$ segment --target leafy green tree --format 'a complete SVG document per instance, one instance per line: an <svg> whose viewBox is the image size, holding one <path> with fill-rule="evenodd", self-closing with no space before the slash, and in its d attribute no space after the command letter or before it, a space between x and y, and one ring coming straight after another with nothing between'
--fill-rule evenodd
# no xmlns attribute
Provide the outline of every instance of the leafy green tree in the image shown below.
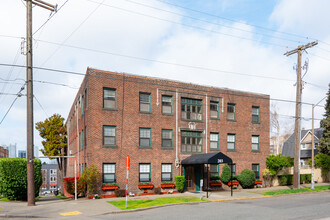
<svg viewBox="0 0 330 220"><path fill-rule="evenodd" d="M325 106L325 111L324 118L320 123L320 127L325 129L324 130L322 136L320 140L318 148L319 152L325 154L330 155L330 83L329 85L329 89L327 93L327 98Z"/></svg>
<svg viewBox="0 0 330 220"><path fill-rule="evenodd" d="M266 165L270 172L272 174L276 175L282 168L287 167L292 167L294 163L293 158L291 158L288 156L283 156L280 154L276 155L276 156L273 154L268 157L267 157L266 161Z"/></svg>
<svg viewBox="0 0 330 220"><path fill-rule="evenodd" d="M36 128L39 132L39 133L43 140L42 143L44 149L41 149L41 152L46 156L62 156L66 155L67 151L67 133L66 126L64 123L65 119L58 114L55 114L50 117L45 120L46 121L36 123ZM59 170L59 181L61 185L61 194L64 195L63 180L64 158L56 158Z"/></svg>

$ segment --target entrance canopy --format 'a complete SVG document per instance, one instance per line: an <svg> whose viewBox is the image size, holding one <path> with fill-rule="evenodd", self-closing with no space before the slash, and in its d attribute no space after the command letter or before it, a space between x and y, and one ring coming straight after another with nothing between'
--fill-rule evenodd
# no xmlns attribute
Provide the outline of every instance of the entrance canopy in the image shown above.
<svg viewBox="0 0 330 220"><path fill-rule="evenodd" d="M184 165L188 165L207 164L224 164L222 163L228 164L232 164L232 159L220 152L216 152L214 153L196 154L192 155L189 157L181 161L181 164Z"/></svg>

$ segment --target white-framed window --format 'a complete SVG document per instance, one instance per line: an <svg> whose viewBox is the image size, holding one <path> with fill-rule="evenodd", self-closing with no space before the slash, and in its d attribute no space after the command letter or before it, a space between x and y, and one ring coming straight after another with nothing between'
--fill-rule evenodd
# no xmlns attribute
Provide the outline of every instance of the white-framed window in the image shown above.
<svg viewBox="0 0 330 220"><path fill-rule="evenodd" d="M108 146L112 147L116 146L116 127L114 126L103 126L103 146Z"/></svg>
<svg viewBox="0 0 330 220"><path fill-rule="evenodd" d="M161 179L162 182L168 181L172 181L172 164L162 164L162 168Z"/></svg>
<svg viewBox="0 0 330 220"><path fill-rule="evenodd" d="M260 150L259 145L259 135L253 135L252 138L252 151L259 151Z"/></svg>
<svg viewBox="0 0 330 220"><path fill-rule="evenodd" d="M236 134L227 134L227 150L230 151L235 151L236 149Z"/></svg>
<svg viewBox="0 0 330 220"><path fill-rule="evenodd" d="M103 166L103 183L116 183L116 164L114 163L104 163Z"/></svg>
<svg viewBox="0 0 330 220"><path fill-rule="evenodd" d="M139 182L150 182L151 180L151 165L149 164L139 164Z"/></svg>
<svg viewBox="0 0 330 220"><path fill-rule="evenodd" d="M210 133L210 149L213 150L218 150L219 148L219 133Z"/></svg>
<svg viewBox="0 0 330 220"><path fill-rule="evenodd" d="M116 89L110 88L103 88L103 108L108 109L116 109Z"/></svg>
<svg viewBox="0 0 330 220"><path fill-rule="evenodd" d="M166 95L162 95L162 113L165 114L170 114L174 113L172 111L173 108L172 105L173 101L173 97L171 96Z"/></svg>
<svg viewBox="0 0 330 220"><path fill-rule="evenodd" d="M142 148L151 148L151 129L149 128L140 128L139 131L139 147Z"/></svg>

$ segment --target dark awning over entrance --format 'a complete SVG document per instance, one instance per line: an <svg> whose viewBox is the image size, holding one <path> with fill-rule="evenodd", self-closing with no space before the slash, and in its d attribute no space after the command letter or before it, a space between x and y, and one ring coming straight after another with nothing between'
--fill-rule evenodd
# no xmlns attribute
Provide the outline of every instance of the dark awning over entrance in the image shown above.
<svg viewBox="0 0 330 220"><path fill-rule="evenodd" d="M216 152L214 153L196 154L192 155L189 157L181 161L181 164L184 165L188 165L207 164L220 164L224 163L228 164L232 164L232 159L220 152Z"/></svg>

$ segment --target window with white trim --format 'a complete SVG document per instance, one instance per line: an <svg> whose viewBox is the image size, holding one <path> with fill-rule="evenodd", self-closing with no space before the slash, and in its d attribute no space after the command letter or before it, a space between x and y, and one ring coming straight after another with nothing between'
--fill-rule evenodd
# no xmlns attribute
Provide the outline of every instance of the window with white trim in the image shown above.
<svg viewBox="0 0 330 220"><path fill-rule="evenodd" d="M217 133L210 133L210 149L213 150L218 150L219 148L219 134Z"/></svg>
<svg viewBox="0 0 330 220"><path fill-rule="evenodd" d="M173 98L172 96L162 95L162 113L165 114L172 114L172 108Z"/></svg>
<svg viewBox="0 0 330 220"><path fill-rule="evenodd" d="M142 148L151 148L151 129L149 128L140 128L139 131L139 147Z"/></svg>
<svg viewBox="0 0 330 220"><path fill-rule="evenodd" d="M172 181L172 164L162 164L162 168L161 179L162 182L171 181Z"/></svg>
<svg viewBox="0 0 330 220"><path fill-rule="evenodd" d="M108 109L116 109L116 89L108 88L103 88L103 108Z"/></svg>
<svg viewBox="0 0 330 220"><path fill-rule="evenodd" d="M103 126L103 146L116 146L116 127L114 126Z"/></svg>
<svg viewBox="0 0 330 220"><path fill-rule="evenodd" d="M230 151L235 151L236 149L236 134L228 134L227 137L227 150Z"/></svg>
<svg viewBox="0 0 330 220"><path fill-rule="evenodd" d="M104 163L103 166L103 183L116 183L116 164L112 163Z"/></svg>
<svg viewBox="0 0 330 220"><path fill-rule="evenodd" d="M252 151L259 151L259 136L257 135L253 135L252 138Z"/></svg>
<svg viewBox="0 0 330 220"><path fill-rule="evenodd" d="M151 165L149 164L139 164L139 182L150 182L151 180Z"/></svg>

